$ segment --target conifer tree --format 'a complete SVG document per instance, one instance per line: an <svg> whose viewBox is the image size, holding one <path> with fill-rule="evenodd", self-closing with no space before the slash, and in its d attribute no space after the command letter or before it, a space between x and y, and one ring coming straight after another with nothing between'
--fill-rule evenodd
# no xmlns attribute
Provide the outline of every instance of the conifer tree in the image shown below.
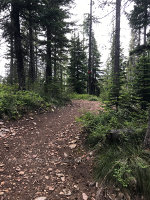
<svg viewBox="0 0 150 200"><path fill-rule="evenodd" d="M80 93L84 93L86 92L87 82L87 59L84 46L83 46L81 41L80 40L79 36L76 37L75 34L74 36L71 40L70 59L70 63L68 67L68 76L69 74L68 81L69 85L71 88L73 92Z"/></svg>

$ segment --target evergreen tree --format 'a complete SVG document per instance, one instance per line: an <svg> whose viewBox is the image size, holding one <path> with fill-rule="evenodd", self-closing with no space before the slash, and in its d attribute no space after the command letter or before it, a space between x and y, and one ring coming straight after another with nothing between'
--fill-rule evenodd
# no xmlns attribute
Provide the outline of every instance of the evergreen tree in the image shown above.
<svg viewBox="0 0 150 200"><path fill-rule="evenodd" d="M81 41L80 40L79 35L77 38L74 34L74 36L71 40L70 59L70 63L68 69L68 81L69 85L71 88L73 92L80 93L84 93L86 92L87 82L87 59L85 51L85 49L83 46Z"/></svg>
<svg viewBox="0 0 150 200"><path fill-rule="evenodd" d="M147 0L133 0L134 4L134 8L131 12L130 16L129 17L130 23L133 29L138 30L139 30L139 36L142 28L143 30L144 28L144 45L146 45L146 41L147 27L150 23L150 2ZM140 39L140 36L139 37Z"/></svg>

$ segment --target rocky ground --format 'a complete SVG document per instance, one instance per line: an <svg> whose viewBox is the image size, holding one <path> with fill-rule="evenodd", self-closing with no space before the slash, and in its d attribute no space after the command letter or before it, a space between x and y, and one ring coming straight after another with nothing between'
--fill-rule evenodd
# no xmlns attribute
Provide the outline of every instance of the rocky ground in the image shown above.
<svg viewBox="0 0 150 200"><path fill-rule="evenodd" d="M0 200L67 200L65 199L74 200L95 200L96 190L97 184L93 184L92 173L93 152L85 150L83 143L85 139L80 126L75 119L80 116L83 112L88 111L96 112L101 109L99 102L93 101L77 100L64 107L55 109L50 112L39 114L31 114L15 122L6 122L0 121Z"/></svg>

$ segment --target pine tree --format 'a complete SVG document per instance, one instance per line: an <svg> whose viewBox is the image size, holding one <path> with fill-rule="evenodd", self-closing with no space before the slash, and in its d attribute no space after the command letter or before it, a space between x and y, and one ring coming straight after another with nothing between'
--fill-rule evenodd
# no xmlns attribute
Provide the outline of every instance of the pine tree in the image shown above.
<svg viewBox="0 0 150 200"><path fill-rule="evenodd" d="M150 15L149 11L150 7L150 2L147 0L133 0L135 5L134 4L134 9L132 10L130 15L129 17L130 23L133 29L135 30L139 30L139 34L141 31L141 29L144 29L144 45L146 45L146 41L147 27L150 23ZM139 37L140 39L140 36Z"/></svg>
<svg viewBox="0 0 150 200"><path fill-rule="evenodd" d="M78 93L84 93L86 92L87 82L87 59L85 51L85 49L83 46L81 41L80 40L79 35L77 38L74 34L74 36L71 40L70 59L70 63L68 69L68 75L69 75L68 79L69 87L71 87L72 91Z"/></svg>

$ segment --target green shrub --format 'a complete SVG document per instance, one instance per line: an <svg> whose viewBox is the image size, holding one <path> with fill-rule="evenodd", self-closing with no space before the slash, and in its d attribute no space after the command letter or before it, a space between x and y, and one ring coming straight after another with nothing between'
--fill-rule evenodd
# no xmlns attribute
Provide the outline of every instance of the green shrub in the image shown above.
<svg viewBox="0 0 150 200"><path fill-rule="evenodd" d="M97 96L86 94L82 94L72 93L68 95L70 96L69 97L70 99L83 100L95 101L99 101L100 100Z"/></svg>
<svg viewBox="0 0 150 200"><path fill-rule="evenodd" d="M10 118L15 118L19 117L28 112L32 110L41 109L46 109L46 108L51 105L44 101L44 99L34 92L32 91L17 91L15 87L12 87L4 85L0 85L0 117L8 116Z"/></svg>
<svg viewBox="0 0 150 200"><path fill-rule="evenodd" d="M87 133L87 141L90 146L97 149L96 153L97 152L95 168L95 176L98 181L107 183L111 182L122 189L122 190L126 190L133 194L133 193L143 195L147 200L150 195L150 153L143 150L142 146L147 126L147 113L142 110L134 113L129 111L125 108L117 112L114 110L108 110L101 112L97 115L89 113L86 114L79 119L83 125Z"/></svg>

